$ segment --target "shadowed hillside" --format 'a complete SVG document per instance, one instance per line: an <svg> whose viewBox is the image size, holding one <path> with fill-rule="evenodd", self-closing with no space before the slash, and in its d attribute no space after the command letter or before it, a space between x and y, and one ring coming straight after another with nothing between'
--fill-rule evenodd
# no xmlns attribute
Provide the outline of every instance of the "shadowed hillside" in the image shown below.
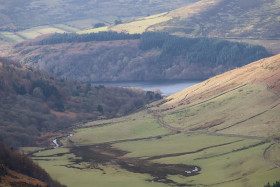
<svg viewBox="0 0 280 187"><path fill-rule="evenodd" d="M48 144L48 138L54 136L59 136L59 130L71 127L78 122L108 118L127 114L151 101L161 98L161 95L151 92L145 92L141 89L112 87L105 87L101 85L95 85L76 83L64 79L60 79L50 74L39 71L32 68L23 66L2 58L0 60L0 107L0 140L11 146L24 146L39 145L44 142Z"/></svg>
<svg viewBox="0 0 280 187"><path fill-rule="evenodd" d="M29 158L19 153L15 152L9 148L5 146L1 141L0 144L0 186L9 187L39 187L37 186L44 187L66 187L51 179L51 177L41 168L36 164Z"/></svg>

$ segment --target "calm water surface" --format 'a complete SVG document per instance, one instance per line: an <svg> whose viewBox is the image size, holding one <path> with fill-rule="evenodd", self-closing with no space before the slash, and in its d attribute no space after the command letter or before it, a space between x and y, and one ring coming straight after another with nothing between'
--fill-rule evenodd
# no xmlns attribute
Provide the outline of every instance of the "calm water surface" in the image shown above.
<svg viewBox="0 0 280 187"><path fill-rule="evenodd" d="M173 94L186 88L201 82L202 81L196 81L178 80L174 80L170 81L141 81L121 82L105 82L93 83L96 84L111 85L115 86L128 87L136 87L144 89L146 91L152 91L158 89L161 91L164 96Z"/></svg>

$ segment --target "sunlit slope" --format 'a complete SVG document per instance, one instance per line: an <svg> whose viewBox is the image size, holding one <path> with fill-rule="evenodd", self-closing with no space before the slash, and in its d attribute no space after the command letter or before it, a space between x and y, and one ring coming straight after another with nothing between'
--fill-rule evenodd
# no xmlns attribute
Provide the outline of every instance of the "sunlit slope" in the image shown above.
<svg viewBox="0 0 280 187"><path fill-rule="evenodd" d="M122 32L121 31L132 33L141 33L146 31L150 31L161 30L168 28L172 28L173 26L169 26L170 22L168 21L170 21L175 24L177 19L181 19L194 16L199 15L206 11L213 6L214 6L220 1L212 0L208 0L204 1L199 1L196 3L191 4L172 11L147 17L139 18L130 22L125 23L114 26L109 28L111 30ZM178 25L177 25L173 27L179 28L182 26ZM165 25L162 28L161 25Z"/></svg>
<svg viewBox="0 0 280 187"><path fill-rule="evenodd" d="M223 37L237 37L262 38L279 38L278 30L280 25L276 23L279 21L279 14L280 0L270 0L266 1L260 0L245 0L247 1L235 0L230 1L224 0L202 0L198 2L175 10L166 15L174 18L171 20L163 23L153 27L151 27L157 30L164 30L170 32L180 32L189 36L200 36Z"/></svg>
<svg viewBox="0 0 280 187"><path fill-rule="evenodd" d="M280 123L279 125L280 118L279 114L280 108L280 99L279 95L280 91L280 54L272 57L261 60L248 65L228 72L205 81L168 97L151 110L156 111L162 116L164 123L179 130L199 131L252 136L262 137L266 138L271 137L279 137Z"/></svg>
<svg viewBox="0 0 280 187"><path fill-rule="evenodd" d="M133 22L126 23L110 28L113 30L132 32L155 31L164 31L175 34L192 37L210 37L229 38L236 39L240 38L253 39L273 39L278 40L280 36L278 32L279 28L279 16L280 0L270 0L266 1L260 0L245 0L247 1L235 0L230 1L224 0L201 0L197 2L174 10L164 14L139 19Z"/></svg>
<svg viewBox="0 0 280 187"><path fill-rule="evenodd" d="M162 31L177 35L189 37L215 37L252 43L262 45L273 52L278 53L280 48L279 39L280 39L279 30L279 20L280 0L270 0L266 1L260 0L248 0L244 1L240 0L201 0L197 2L174 10L167 13L151 17L148 17L131 22L115 26L110 28L111 30L131 32L132 33L140 33L146 31Z"/></svg>

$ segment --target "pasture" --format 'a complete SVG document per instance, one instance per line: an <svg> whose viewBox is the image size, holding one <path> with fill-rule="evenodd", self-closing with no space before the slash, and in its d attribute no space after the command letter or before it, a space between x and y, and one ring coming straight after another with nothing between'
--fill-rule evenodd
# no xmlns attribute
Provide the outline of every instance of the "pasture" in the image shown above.
<svg viewBox="0 0 280 187"><path fill-rule="evenodd" d="M270 143L266 141L252 138L224 136L218 135L210 135L198 133L186 133L173 132L161 126L156 117L145 110L125 117L106 120L102 120L88 123L76 128L72 137L65 138L60 141L62 147L33 154L33 159L56 179L70 187L73 186L135 186L178 186L182 185L199 186L211 185L212 186L247 186L262 186L269 181L273 182L279 179L279 169L272 165L264 161L263 156L265 149L269 147ZM280 150L276 147L272 147L269 151L268 157L272 159L277 159L276 155Z"/></svg>

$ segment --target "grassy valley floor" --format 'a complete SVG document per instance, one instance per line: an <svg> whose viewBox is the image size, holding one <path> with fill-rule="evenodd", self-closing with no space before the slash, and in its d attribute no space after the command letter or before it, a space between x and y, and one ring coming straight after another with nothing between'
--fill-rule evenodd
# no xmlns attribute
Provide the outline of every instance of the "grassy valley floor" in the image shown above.
<svg viewBox="0 0 280 187"><path fill-rule="evenodd" d="M115 119L92 122L79 127L74 132L73 136L60 140L62 147L39 152L33 154L33 159L41 165L55 179L68 186L131 186L214 186L262 186L269 181L272 182L279 179L280 169L264 160L264 153L271 143L261 138L256 138L209 134L171 131L161 125L156 116L146 110L129 116ZM265 156L267 160L277 160L277 155L279 151L278 147L271 146Z"/></svg>

